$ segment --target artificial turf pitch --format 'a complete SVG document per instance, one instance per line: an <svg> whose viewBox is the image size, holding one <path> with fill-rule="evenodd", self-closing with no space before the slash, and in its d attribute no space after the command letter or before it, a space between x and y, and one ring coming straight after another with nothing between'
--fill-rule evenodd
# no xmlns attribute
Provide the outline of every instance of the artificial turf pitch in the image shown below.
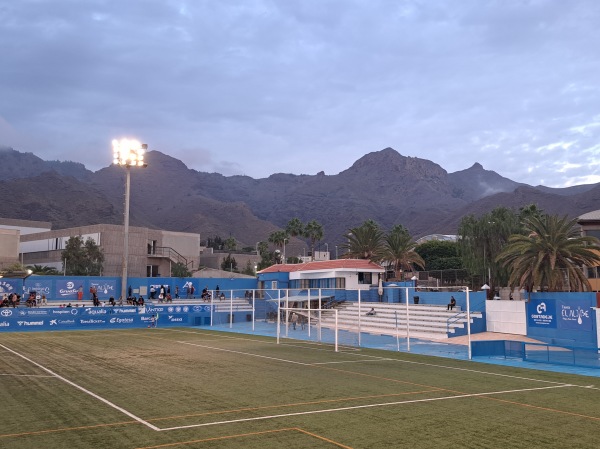
<svg viewBox="0 0 600 449"><path fill-rule="evenodd" d="M146 448L435 448L596 448L600 446L600 387L596 378L367 349L343 348L336 354L331 346L284 339L278 346L272 338L214 332L198 328L103 331L27 333L4 333L0 341L0 449Z"/></svg>

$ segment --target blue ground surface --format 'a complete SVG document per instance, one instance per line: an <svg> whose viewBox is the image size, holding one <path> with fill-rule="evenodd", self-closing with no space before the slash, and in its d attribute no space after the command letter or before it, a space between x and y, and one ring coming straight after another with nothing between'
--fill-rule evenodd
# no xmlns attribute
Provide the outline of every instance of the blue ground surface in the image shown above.
<svg viewBox="0 0 600 449"><path fill-rule="evenodd" d="M419 354L464 360L468 360L468 347L463 345L434 341L423 340L411 338L409 343L405 337L377 335L362 333L359 340L357 333L350 333L346 331L340 331L338 337L338 346L343 347L361 347L393 351L408 352ZM517 358L493 357L473 357L473 361L484 363L540 370L574 374L595 377L600 377L600 369L548 363L539 363L527 361ZM251 321L246 323L225 324L213 325L211 329L242 334L277 337L277 327L275 323L256 322L253 330ZM288 338L334 343L334 333L327 329L323 329L319 338L319 332L315 327L311 327L309 336L309 328L301 329L300 325L294 330L291 323L287 329ZM282 325L280 338L286 338L286 329Z"/></svg>

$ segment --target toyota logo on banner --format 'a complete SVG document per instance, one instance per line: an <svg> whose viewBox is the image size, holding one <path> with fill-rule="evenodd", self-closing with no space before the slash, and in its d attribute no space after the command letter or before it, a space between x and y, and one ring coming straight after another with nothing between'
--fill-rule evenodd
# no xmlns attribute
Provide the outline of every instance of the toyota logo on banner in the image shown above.
<svg viewBox="0 0 600 449"><path fill-rule="evenodd" d="M12 313L14 313L10 310L2 310L0 313L1 316L6 317L12 316Z"/></svg>

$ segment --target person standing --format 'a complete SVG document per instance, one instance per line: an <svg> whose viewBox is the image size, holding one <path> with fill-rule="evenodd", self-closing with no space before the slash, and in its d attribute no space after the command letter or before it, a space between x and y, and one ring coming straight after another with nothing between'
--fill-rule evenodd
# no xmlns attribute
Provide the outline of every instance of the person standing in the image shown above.
<svg viewBox="0 0 600 449"><path fill-rule="evenodd" d="M178 299L179 297L179 287L177 286L175 286L175 298Z"/></svg>
<svg viewBox="0 0 600 449"><path fill-rule="evenodd" d="M298 319L298 315L296 313L292 313L291 317L291 321L293 328L293 330L296 330L296 327Z"/></svg>
<svg viewBox="0 0 600 449"><path fill-rule="evenodd" d="M77 297L78 301L82 301L83 299L83 287L84 286L80 285L77 292Z"/></svg>

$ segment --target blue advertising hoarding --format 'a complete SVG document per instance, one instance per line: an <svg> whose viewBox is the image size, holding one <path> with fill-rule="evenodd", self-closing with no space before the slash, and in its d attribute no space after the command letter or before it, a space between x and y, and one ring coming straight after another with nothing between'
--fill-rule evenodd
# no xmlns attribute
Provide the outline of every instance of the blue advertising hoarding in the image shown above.
<svg viewBox="0 0 600 449"><path fill-rule="evenodd" d="M96 329L108 329L154 327L168 327L192 325L197 317L210 317L210 305L161 305L162 306L135 307L131 306L117 307L63 307L41 308L0 308L0 332L23 331L73 330Z"/></svg>
<svg viewBox="0 0 600 449"><path fill-rule="evenodd" d="M21 295L21 291L23 283L22 279L14 279L0 278L0 293L2 296L5 292L6 294L15 293Z"/></svg>
<svg viewBox="0 0 600 449"><path fill-rule="evenodd" d="M53 298L66 301L72 301L77 300L77 293L79 288L84 288L82 281L72 278L62 278L56 280L55 292Z"/></svg>
<svg viewBox="0 0 600 449"><path fill-rule="evenodd" d="M28 298L30 292L35 292L37 300L41 299L41 295L45 295L48 299L51 295L52 291L52 281L45 279L37 279L33 278L24 284L22 288L24 298Z"/></svg>
<svg viewBox="0 0 600 449"><path fill-rule="evenodd" d="M527 308L528 312L528 324L530 327L557 328L557 320L555 302L554 300L540 299L536 299L531 301Z"/></svg>
<svg viewBox="0 0 600 449"><path fill-rule="evenodd" d="M558 300L557 305L558 329L571 330L589 332L593 332L593 311L589 305L589 301L574 300L566 301Z"/></svg>

